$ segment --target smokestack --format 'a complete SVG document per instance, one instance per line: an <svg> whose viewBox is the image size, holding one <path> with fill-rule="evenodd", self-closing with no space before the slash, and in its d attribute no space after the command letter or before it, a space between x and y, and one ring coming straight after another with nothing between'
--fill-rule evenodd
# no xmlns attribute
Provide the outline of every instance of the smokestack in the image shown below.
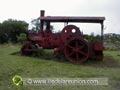
<svg viewBox="0 0 120 90"><path fill-rule="evenodd" d="M40 11L40 16L43 17L44 17L45 11L43 10Z"/></svg>

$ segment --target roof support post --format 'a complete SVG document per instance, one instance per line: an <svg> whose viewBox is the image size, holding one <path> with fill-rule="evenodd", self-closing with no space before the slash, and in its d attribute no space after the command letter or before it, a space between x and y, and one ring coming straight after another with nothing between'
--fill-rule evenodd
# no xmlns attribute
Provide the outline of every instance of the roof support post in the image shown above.
<svg viewBox="0 0 120 90"><path fill-rule="evenodd" d="M103 35L104 31L103 28L104 30L104 25L102 21L101 26L101 41L103 41Z"/></svg>

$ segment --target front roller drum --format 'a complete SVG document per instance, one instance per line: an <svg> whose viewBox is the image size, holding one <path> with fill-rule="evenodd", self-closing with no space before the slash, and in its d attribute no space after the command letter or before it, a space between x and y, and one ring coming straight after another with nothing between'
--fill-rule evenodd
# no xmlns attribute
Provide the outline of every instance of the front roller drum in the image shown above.
<svg viewBox="0 0 120 90"><path fill-rule="evenodd" d="M66 57L70 62L75 63L79 63L80 64L87 60L89 56L89 47L87 41L86 41L83 39L76 38L78 39L74 38L76 39L72 39L68 41L65 45L64 52Z"/></svg>
<svg viewBox="0 0 120 90"><path fill-rule="evenodd" d="M33 49L31 43L27 42L28 43L25 43L21 49L21 54L24 55L32 55L33 54L33 50L31 49Z"/></svg>

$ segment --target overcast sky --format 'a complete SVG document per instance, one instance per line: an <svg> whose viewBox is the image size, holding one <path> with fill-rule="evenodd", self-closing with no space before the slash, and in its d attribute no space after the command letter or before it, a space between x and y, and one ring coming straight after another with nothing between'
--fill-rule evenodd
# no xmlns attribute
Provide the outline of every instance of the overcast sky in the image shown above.
<svg viewBox="0 0 120 90"><path fill-rule="evenodd" d="M44 10L47 12L44 14L51 16L49 15L60 16L105 16L106 19L104 24L105 26L105 33L119 33L120 35L120 9L120 0L0 0L0 22L5 21L3 20L11 19L9 18L20 20L24 20L29 23L33 19L39 17L40 13L40 10ZM85 25L81 25L82 29L86 29L83 26L87 27ZM87 25L88 30L89 29L88 27L93 25ZM84 30L83 31L84 33Z"/></svg>

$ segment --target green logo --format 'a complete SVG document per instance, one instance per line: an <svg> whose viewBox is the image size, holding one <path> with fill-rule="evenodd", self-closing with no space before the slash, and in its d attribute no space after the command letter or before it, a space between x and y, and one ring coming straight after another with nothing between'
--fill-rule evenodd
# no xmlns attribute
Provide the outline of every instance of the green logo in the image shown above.
<svg viewBox="0 0 120 90"><path fill-rule="evenodd" d="M18 86L20 85L21 87L23 85L23 81L21 76L17 75L15 75L12 79L13 83Z"/></svg>

